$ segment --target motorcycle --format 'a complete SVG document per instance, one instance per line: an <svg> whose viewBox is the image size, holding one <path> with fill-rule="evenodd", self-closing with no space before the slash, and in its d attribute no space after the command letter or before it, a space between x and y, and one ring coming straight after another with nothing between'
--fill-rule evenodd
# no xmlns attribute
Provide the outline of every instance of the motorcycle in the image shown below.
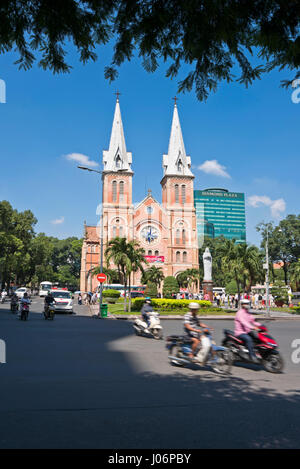
<svg viewBox="0 0 300 469"><path fill-rule="evenodd" d="M232 354L228 348L223 346L217 346L212 339L209 329L205 329L201 337L201 343L194 357L193 358L189 357L192 352L192 339L185 335L172 335L166 338L166 348L168 349L169 353L168 357L171 364L178 366L185 366L191 364L196 364L203 367L209 365L216 372L224 374L229 374L231 370L233 359Z"/></svg>
<svg viewBox="0 0 300 469"><path fill-rule="evenodd" d="M18 311L19 307L19 306L18 302L11 302L10 308L12 313L16 313Z"/></svg>
<svg viewBox="0 0 300 469"><path fill-rule="evenodd" d="M44 307L44 319L46 320L48 319L53 320L55 315L55 303L53 302L49 304L46 304Z"/></svg>
<svg viewBox="0 0 300 469"><path fill-rule="evenodd" d="M139 318L136 318L133 325L136 335L140 336L151 337L158 340L163 338L163 333L161 323L160 325L159 313L153 311L149 313L149 319L150 323L148 327L147 323Z"/></svg>
<svg viewBox="0 0 300 469"><path fill-rule="evenodd" d="M26 321L28 319L29 311L29 303L21 303L20 312L20 320L22 320Z"/></svg>
<svg viewBox="0 0 300 469"><path fill-rule="evenodd" d="M284 362L282 357L278 350L278 345L274 338L270 336L267 327L261 324L257 336L253 338L255 355L259 364L262 364L266 371L273 373L280 373L284 367ZM225 329L224 332L225 337L223 340L222 344L227 347L232 351L234 357L234 361L252 362L249 355L249 352L242 340L235 336L233 331Z"/></svg>

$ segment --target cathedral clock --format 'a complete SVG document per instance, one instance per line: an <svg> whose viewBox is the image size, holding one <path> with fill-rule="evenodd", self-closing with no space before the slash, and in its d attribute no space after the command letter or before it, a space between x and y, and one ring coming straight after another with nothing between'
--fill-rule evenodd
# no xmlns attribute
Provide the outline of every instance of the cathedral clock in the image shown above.
<svg viewBox="0 0 300 469"><path fill-rule="evenodd" d="M141 230L141 237L143 241L150 245L154 243L158 240L159 236L159 230L154 227L150 225L148 225Z"/></svg>

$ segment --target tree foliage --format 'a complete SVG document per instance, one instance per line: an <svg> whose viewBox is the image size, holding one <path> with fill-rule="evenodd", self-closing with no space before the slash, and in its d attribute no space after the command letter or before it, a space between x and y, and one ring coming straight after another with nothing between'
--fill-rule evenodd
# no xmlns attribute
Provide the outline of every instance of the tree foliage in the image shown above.
<svg viewBox="0 0 300 469"><path fill-rule="evenodd" d="M16 285L32 284L36 286L42 281L47 280L60 283L61 286L65 286L77 288L79 283L81 251L82 240L73 237L62 240L53 237L49 237L42 233L35 234L34 228L37 220L31 211L27 210L20 212L14 209L8 201L0 201L0 276L2 287L9 286L12 282Z"/></svg>
<svg viewBox="0 0 300 469"><path fill-rule="evenodd" d="M175 78L182 69L187 70L187 75L179 81L179 91L185 92L194 89L199 100L206 99L209 93L216 90L219 83L224 80L228 82L235 80L247 86L274 68L292 70L295 79L300 76L300 40L299 36L300 6L298 1L292 0L129 0L2 0L0 4L0 54L16 48L19 57L16 63L20 68L29 69L37 58L39 66L55 73L69 72L71 67L66 58L68 42L74 44L83 63L97 60L97 46L104 45L111 40L115 46L111 63L105 67L105 77L112 82L118 75L118 69L124 61L130 61L136 53L141 59L143 67L150 73L155 71L163 61L167 64L166 77ZM233 69L239 67L239 76L234 76ZM283 84L288 86L292 80L286 80Z"/></svg>

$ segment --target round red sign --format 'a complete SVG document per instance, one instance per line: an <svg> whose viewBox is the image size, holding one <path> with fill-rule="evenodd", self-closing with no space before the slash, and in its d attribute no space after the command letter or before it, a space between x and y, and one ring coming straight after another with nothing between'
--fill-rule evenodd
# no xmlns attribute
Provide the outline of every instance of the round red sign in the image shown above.
<svg viewBox="0 0 300 469"><path fill-rule="evenodd" d="M100 283L104 283L107 279L107 278L106 274L102 273L101 273L97 275L97 279Z"/></svg>

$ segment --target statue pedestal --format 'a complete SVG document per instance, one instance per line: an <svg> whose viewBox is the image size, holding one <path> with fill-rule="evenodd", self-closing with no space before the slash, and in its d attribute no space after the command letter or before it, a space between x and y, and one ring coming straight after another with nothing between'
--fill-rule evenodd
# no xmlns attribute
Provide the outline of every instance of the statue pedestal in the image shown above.
<svg viewBox="0 0 300 469"><path fill-rule="evenodd" d="M213 282L211 281L203 281L202 285L203 291L203 296L205 300L206 296L207 294L209 298L209 301L213 302Z"/></svg>

